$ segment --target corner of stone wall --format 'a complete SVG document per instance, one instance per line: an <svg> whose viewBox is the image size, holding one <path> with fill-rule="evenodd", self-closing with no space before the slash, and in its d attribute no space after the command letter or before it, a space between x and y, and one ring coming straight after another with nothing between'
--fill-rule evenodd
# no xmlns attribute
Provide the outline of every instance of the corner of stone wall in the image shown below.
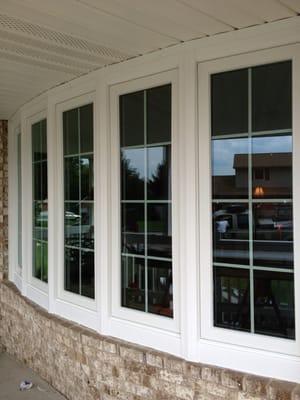
<svg viewBox="0 0 300 400"><path fill-rule="evenodd" d="M0 120L0 281L6 279L8 275L8 121L4 120Z"/></svg>

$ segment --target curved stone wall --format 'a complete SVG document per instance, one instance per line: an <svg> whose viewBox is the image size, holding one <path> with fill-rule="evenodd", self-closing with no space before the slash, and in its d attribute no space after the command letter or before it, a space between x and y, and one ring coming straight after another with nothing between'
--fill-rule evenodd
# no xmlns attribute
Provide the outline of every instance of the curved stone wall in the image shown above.
<svg viewBox="0 0 300 400"><path fill-rule="evenodd" d="M28 365L45 379L55 388L71 400L140 400L144 399L159 400L269 400L300 400L300 385L253 376L215 367L187 362L181 359L109 337L102 336L91 330L50 314L21 295L12 283L4 281L0 285L0 343L3 349Z"/></svg>

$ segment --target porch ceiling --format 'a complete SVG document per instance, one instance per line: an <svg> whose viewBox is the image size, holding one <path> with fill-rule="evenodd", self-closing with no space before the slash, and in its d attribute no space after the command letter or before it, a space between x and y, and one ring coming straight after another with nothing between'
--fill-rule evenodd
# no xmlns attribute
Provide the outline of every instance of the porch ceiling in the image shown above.
<svg viewBox="0 0 300 400"><path fill-rule="evenodd" d="M116 0L0 0L0 119L7 119L23 104L40 93L54 86L106 65L118 62L186 41L262 24L296 16L300 11L300 0Z"/></svg>

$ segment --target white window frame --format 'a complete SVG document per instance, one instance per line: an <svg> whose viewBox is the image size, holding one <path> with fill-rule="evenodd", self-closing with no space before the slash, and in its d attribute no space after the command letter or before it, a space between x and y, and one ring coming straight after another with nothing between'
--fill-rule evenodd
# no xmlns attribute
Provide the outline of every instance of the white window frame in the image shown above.
<svg viewBox="0 0 300 400"><path fill-rule="evenodd" d="M111 86L110 91L111 133L111 166L110 170L111 184L111 231L110 250L112 271L110 284L111 292L112 317L117 319L129 321L172 332L179 333L179 275L178 271L179 255L178 228L178 204L179 200L178 189L179 184L178 179L178 153L177 122L178 109L177 104L178 99L177 90L177 71L173 70L141 78ZM120 118L119 107L119 99L121 95L160 86L169 83L172 85L172 132L171 136L172 168L172 248L173 294L174 316L170 318L131 309L121 306L121 245L120 241L121 233L120 208L120 189L121 185L120 178L120 129L119 122Z"/></svg>
<svg viewBox="0 0 300 400"><path fill-rule="evenodd" d="M199 239L200 269L200 282L201 338L217 342L256 349L278 353L294 355L299 355L300 333L300 320L299 316L300 302L300 272L298 267L300 262L299 240L300 234L299 224L300 220L300 190L298 185L300 166L300 122L299 113L296 109L296 104L300 104L299 84L300 80L299 68L300 64L299 47L293 47L268 50L202 63L198 64L199 122L199 219L200 235ZM293 104L292 108L293 118L292 128L293 140L293 193L294 215L294 274L295 296L295 320L296 336L295 340L278 338L259 334L236 331L223 328L215 327L213 321L213 282L212 247L211 200L211 147L210 120L211 116L210 101L210 80L211 74L277 62L287 60L292 60L292 76Z"/></svg>
<svg viewBox="0 0 300 400"><path fill-rule="evenodd" d="M64 168L63 145L63 112L92 103L93 103L93 119L94 133L93 131L94 141L93 153L95 161L96 136L95 121L96 106L95 103L95 92L90 92L63 102L56 104L56 159L57 183L55 204L58 211L55 219L57 228L56 233L56 247L57 253L56 257L57 261L56 274L56 298L65 302L79 306L92 311L97 311L97 302L99 295L98 279L97 256L97 242L96 215L95 211L97 202L96 196L97 188L97 177L95 163L94 164L94 213L95 231L94 266L95 298L93 299L64 290L64 271L65 267L64 262Z"/></svg>
<svg viewBox="0 0 300 400"><path fill-rule="evenodd" d="M49 305L48 284L37 279L32 276L32 269L33 265L32 260L32 201L33 197L32 192L32 148L31 144L32 128L32 124L43 119L47 119L47 99L45 95L41 95L30 103L24 106L21 112L21 124L22 138L21 142L22 146L21 152L22 156L22 264L22 293L35 302L47 310ZM48 150L48 131L47 133L47 152Z"/></svg>
<svg viewBox="0 0 300 400"><path fill-rule="evenodd" d="M23 293L22 268L18 262L18 251L15 250L19 248L18 221L18 144L18 135L21 135L21 139L22 141L20 115L18 112L8 123L8 201L9 205L8 212L8 218L9 222L8 233L9 275L10 280L14 281L19 290Z"/></svg>

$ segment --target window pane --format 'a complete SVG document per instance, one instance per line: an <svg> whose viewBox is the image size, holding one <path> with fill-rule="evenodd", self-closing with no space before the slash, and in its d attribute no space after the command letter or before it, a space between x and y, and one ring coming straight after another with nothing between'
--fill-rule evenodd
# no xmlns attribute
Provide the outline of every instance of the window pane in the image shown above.
<svg viewBox="0 0 300 400"><path fill-rule="evenodd" d="M82 156L80 157L81 183L81 200L93 200L94 196L94 189L93 184L94 186L93 167L93 155L90 155L86 156Z"/></svg>
<svg viewBox="0 0 300 400"><path fill-rule="evenodd" d="M212 135L214 136L227 134L244 133L248 132L248 70L246 69L241 70L226 72L213 75L211 80L212 112Z"/></svg>
<svg viewBox="0 0 300 400"><path fill-rule="evenodd" d="M130 204L122 204L122 252L125 253L138 254L145 255L145 212L145 208L144 204L128 203Z"/></svg>
<svg viewBox="0 0 300 400"><path fill-rule="evenodd" d="M213 258L214 262L218 262L234 264L244 264L249 265L249 218L248 203L213 203L213 240L214 244L213 251Z"/></svg>
<svg viewBox="0 0 300 400"><path fill-rule="evenodd" d="M83 248L94 249L94 205L91 203L81 203L81 247Z"/></svg>
<svg viewBox="0 0 300 400"><path fill-rule="evenodd" d="M147 182L148 198L150 200L171 200L171 145L165 146L157 146L148 148L147 160L148 160Z"/></svg>
<svg viewBox="0 0 300 400"><path fill-rule="evenodd" d="M42 168L42 164L41 162L37 162L33 164L33 199L36 200L42 200L42 189L41 184Z"/></svg>
<svg viewBox="0 0 300 400"><path fill-rule="evenodd" d="M38 122L32 125L32 160L35 161L39 161L42 159L41 148L41 139L40 126L40 122Z"/></svg>
<svg viewBox="0 0 300 400"><path fill-rule="evenodd" d="M36 240L34 240L33 243L33 277L37 278L37 279L41 280L42 276L42 264L43 260L42 251L42 244L40 241Z"/></svg>
<svg viewBox="0 0 300 400"><path fill-rule="evenodd" d="M211 76L212 102L212 182L213 246L215 305L215 325L288 338L294 338L293 274L291 272L294 266L293 243L293 220L292 183L293 179L292 132L292 89L291 62L287 61ZM226 86L229 91L247 94L248 100L244 103L241 96L239 106L228 96L226 103L223 96ZM242 138L235 124L240 125L241 120L252 121L252 131L245 130ZM242 89L243 85L242 81L235 87L231 86L236 74L248 84L251 90ZM239 300L228 301L230 292L236 296L241 286L243 290L242 307ZM237 107L244 107L247 103L246 118L242 118L243 112ZM226 130L224 120L234 128ZM228 136L219 140L214 137L222 134ZM231 113L227 111L233 106L235 111ZM246 322L240 323L243 314ZM249 292L249 286L255 289ZM239 310L237 315L234 308ZM233 307L232 302L238 305Z"/></svg>
<svg viewBox="0 0 300 400"><path fill-rule="evenodd" d="M253 198L292 198L292 136L290 135L280 135L256 137L252 139L252 164L254 172L252 185L253 187Z"/></svg>
<svg viewBox="0 0 300 400"><path fill-rule="evenodd" d="M122 95L120 98L120 116L121 138L121 146L132 146L144 144L144 91L133 93L126 95Z"/></svg>
<svg viewBox="0 0 300 400"><path fill-rule="evenodd" d="M65 187L65 199L68 200L79 200L80 193L79 192L79 180L80 160L78 156L74 156L76 157L67 157L64 159L65 177L64 185Z"/></svg>
<svg viewBox="0 0 300 400"><path fill-rule="evenodd" d="M65 244L70 246L79 247L80 247L80 232L81 218L79 210L79 203L71 203L65 202Z"/></svg>
<svg viewBox="0 0 300 400"><path fill-rule="evenodd" d="M144 189L145 181L145 148L139 148L137 149L126 149L121 151L121 177L122 181L121 184L122 186L121 191L123 200L143 200L145 196L145 187Z"/></svg>
<svg viewBox="0 0 300 400"><path fill-rule="evenodd" d="M83 251L82 249L81 254L81 295L91 298L95 298L94 283L94 252L92 251Z"/></svg>
<svg viewBox="0 0 300 400"><path fill-rule="evenodd" d="M42 224L43 220L42 213L42 202L36 201L34 201L33 204L33 238L36 239L41 239L42 237Z"/></svg>
<svg viewBox="0 0 300 400"><path fill-rule="evenodd" d="M212 140L212 192L213 198L235 198L235 199L248 197L248 138L235 138L237 139Z"/></svg>
<svg viewBox="0 0 300 400"><path fill-rule="evenodd" d="M41 203L41 208L40 213L38 218L39 218L41 229L41 239L45 241L49 240L48 239L48 205L47 201L45 201Z"/></svg>
<svg viewBox="0 0 300 400"><path fill-rule="evenodd" d="M145 263L144 259L140 258L127 256L123 256L122 259L122 306L129 308L134 309L145 311Z"/></svg>
<svg viewBox="0 0 300 400"><path fill-rule="evenodd" d="M63 128L64 150L64 155L74 155L79 153L79 132L78 121L79 117L78 112L78 108L63 112Z"/></svg>
<svg viewBox="0 0 300 400"><path fill-rule="evenodd" d="M41 280L46 283L48 282L48 243L43 242L41 243L42 251L42 263Z"/></svg>
<svg viewBox="0 0 300 400"><path fill-rule="evenodd" d="M48 281L47 273L48 267L48 247L47 243L48 237L48 182L47 159L47 125L46 118L32 125L31 129L32 147L32 191L33 201L32 228L33 248L32 246L33 276L36 278L46 282Z"/></svg>
<svg viewBox="0 0 300 400"><path fill-rule="evenodd" d="M41 140L40 138L41 146L41 160L47 160L47 120L45 119L40 122L41 128Z"/></svg>
<svg viewBox="0 0 300 400"><path fill-rule="evenodd" d="M285 268L293 268L293 218L292 203L259 203L253 205L253 235L254 239L253 243L254 259L253 261L255 266L263 266Z"/></svg>
<svg viewBox="0 0 300 400"><path fill-rule="evenodd" d="M76 109L71 110L63 115L66 120L64 136L65 154L64 160L65 176L64 187L65 185L65 214L64 218L66 254L65 255L65 290L73 292L83 296L94 298L95 294L94 279L94 201L94 169L93 146L93 104L89 104ZM76 133L77 137L77 141L74 146L67 143L73 138L70 132ZM67 125L68 120L70 124Z"/></svg>
<svg viewBox="0 0 300 400"><path fill-rule="evenodd" d="M80 122L80 152L82 153L93 152L93 104L89 104L82 107L81 106L79 110Z"/></svg>
<svg viewBox="0 0 300 400"><path fill-rule="evenodd" d="M171 204L148 204L147 209L147 239L148 255L152 256L168 258L172 258L172 210Z"/></svg>
<svg viewBox="0 0 300 400"><path fill-rule="evenodd" d="M237 330L250 331L250 317L249 294L249 271L247 270L236 268L226 268L214 267L214 324L215 326Z"/></svg>
<svg viewBox="0 0 300 400"><path fill-rule="evenodd" d="M253 112L252 117L253 131L259 131L285 129L290 129L292 126L291 104L292 100L292 65L290 61L283 62L260 66L256 67L252 69L252 106Z"/></svg>
<svg viewBox="0 0 300 400"><path fill-rule="evenodd" d="M172 288L170 287L168 303L162 292L166 289L163 282L166 277L172 278L172 245L171 164L171 84L126 95L121 97L121 128L120 132L121 140L121 211L122 221L121 225L122 279L122 306L171 317L173 316L172 305ZM150 278L150 269L152 270L151 275L155 280L152 284L152 289L148 288L146 280ZM151 264L150 256L160 257L160 261ZM144 108L144 98L146 102Z"/></svg>
<svg viewBox="0 0 300 400"><path fill-rule="evenodd" d="M150 313L162 315L169 317L173 317L173 293L172 270L172 263L168 262L148 259L148 309Z"/></svg>
<svg viewBox="0 0 300 400"><path fill-rule="evenodd" d="M274 336L285 337L291 339L295 338L294 300L294 291L293 274L265 271L254 271L255 312L255 332L262 334Z"/></svg>
<svg viewBox="0 0 300 400"><path fill-rule="evenodd" d="M79 258L80 252L78 249L74 249L66 247L65 248L65 290L75 293L79 294L80 290L80 282L79 278L80 264L80 260Z"/></svg>
<svg viewBox="0 0 300 400"><path fill-rule="evenodd" d="M164 86L153 88L147 90L147 143L158 143L167 142L171 141L171 85L164 85Z"/></svg>

